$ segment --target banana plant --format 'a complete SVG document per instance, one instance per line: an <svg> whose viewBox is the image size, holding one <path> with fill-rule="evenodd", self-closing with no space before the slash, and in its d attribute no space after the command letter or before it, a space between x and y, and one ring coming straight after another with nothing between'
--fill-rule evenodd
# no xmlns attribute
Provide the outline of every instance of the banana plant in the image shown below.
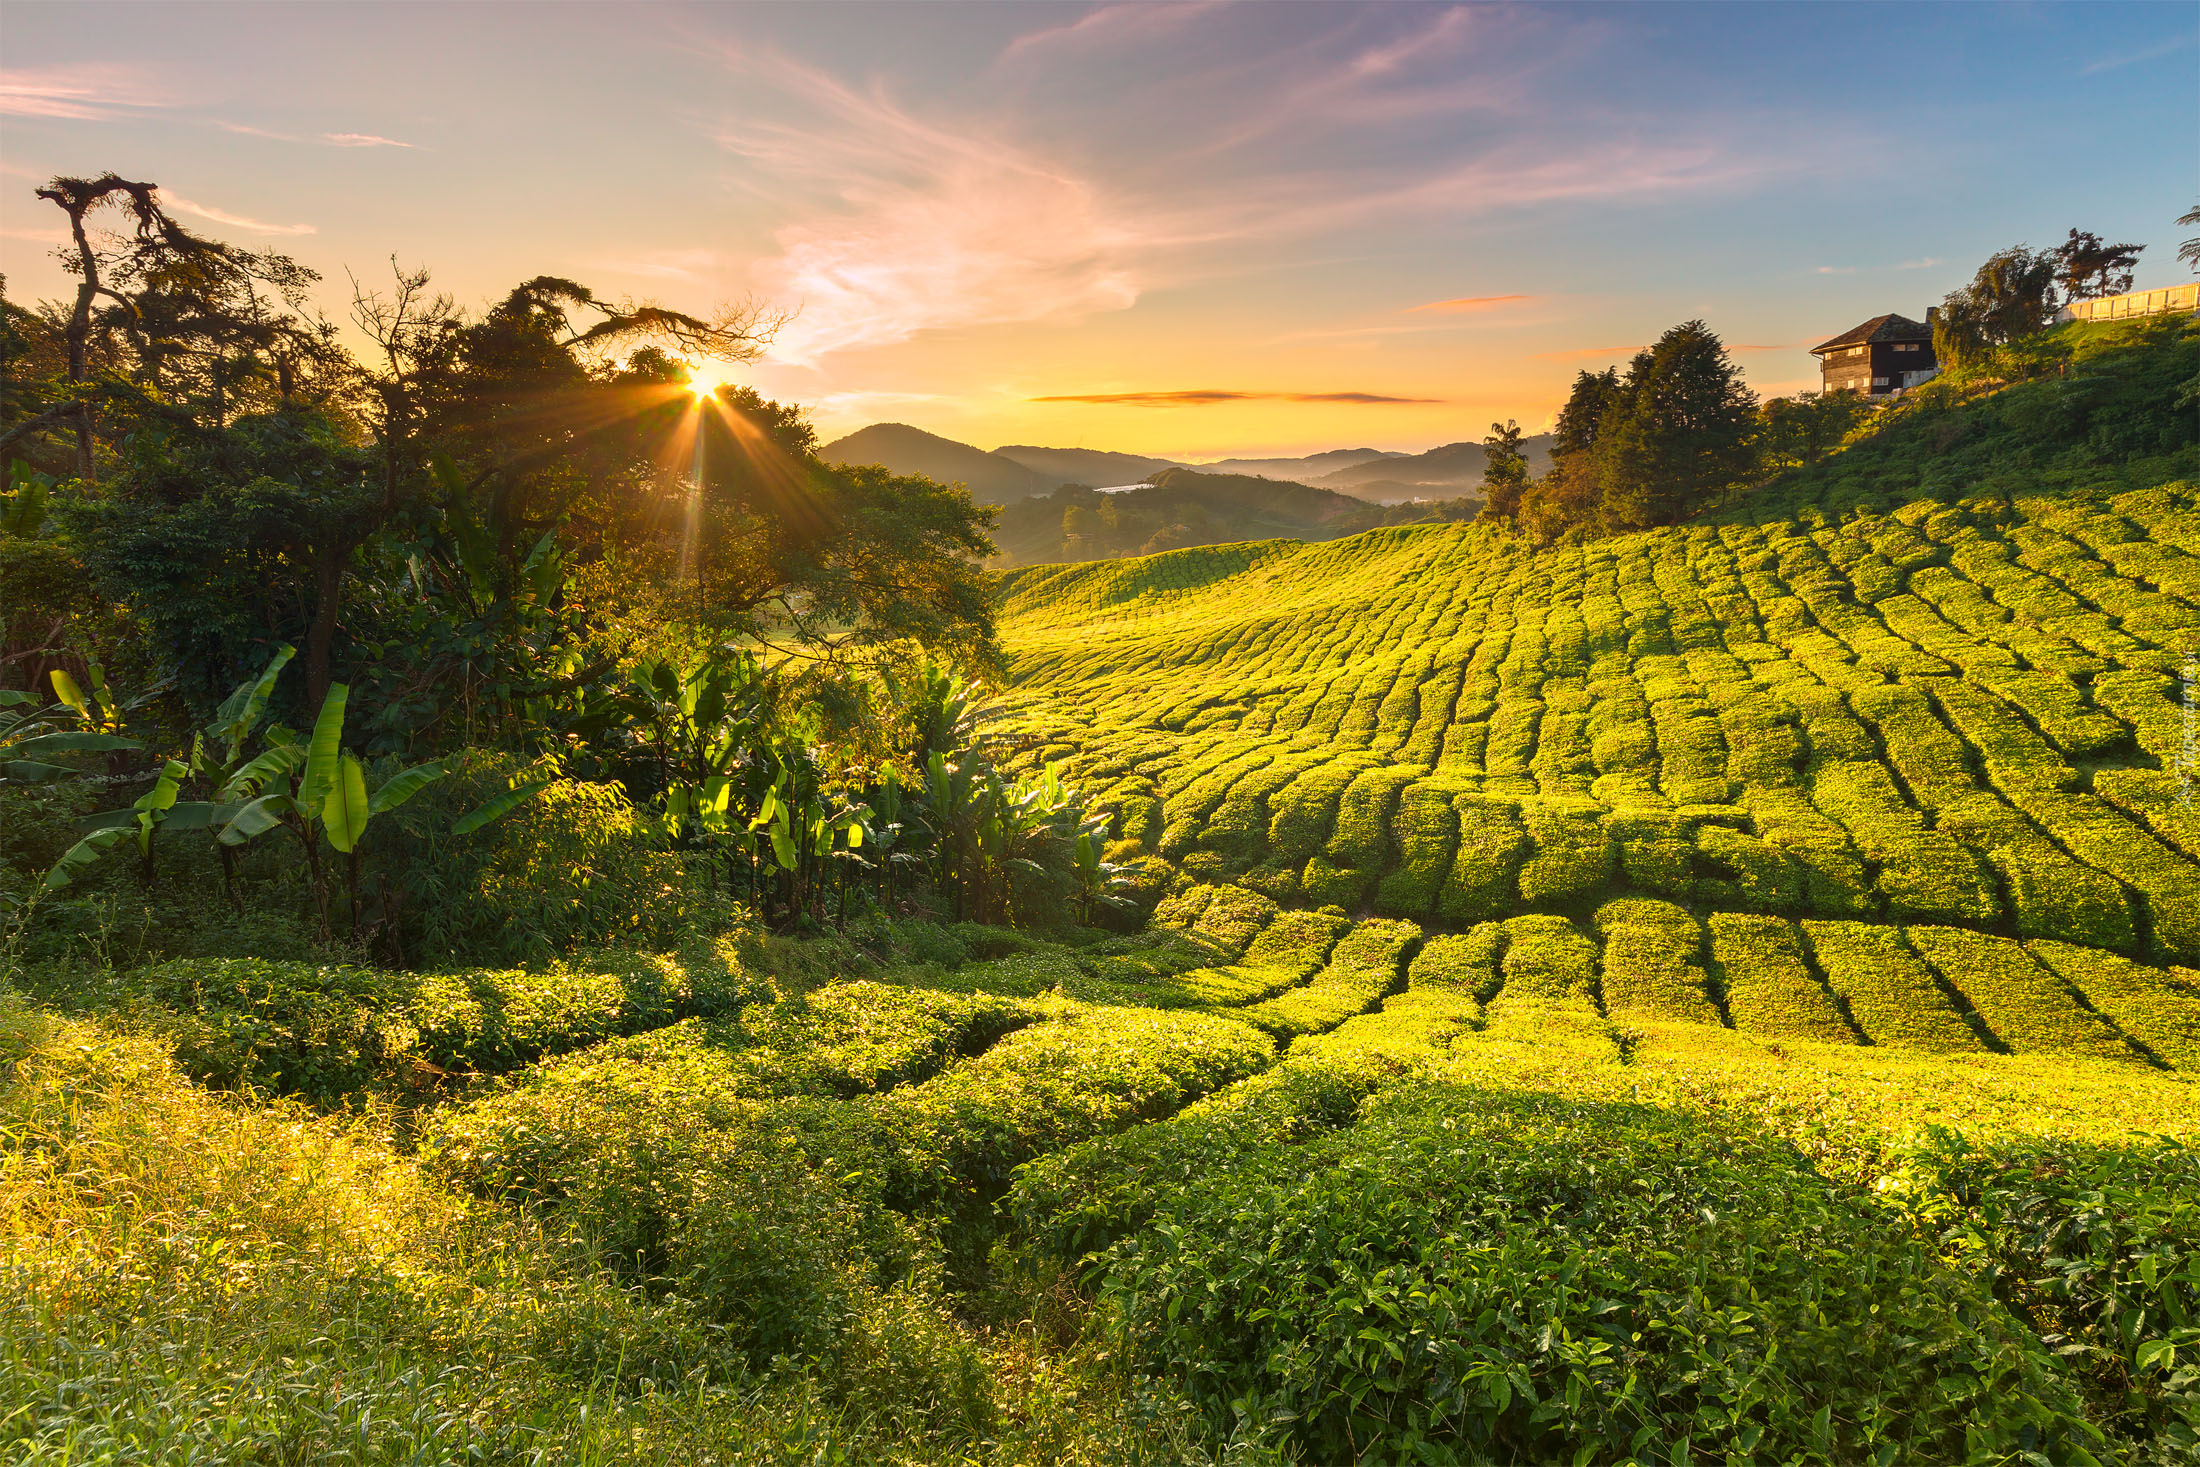
<svg viewBox="0 0 2200 1467"><path fill-rule="evenodd" d="M57 890L67 885L75 873L95 863L106 850L121 843L124 839L134 837L140 855L142 871L149 879L152 867L155 834L177 802L178 791L189 770L180 760L167 760L154 785L126 811L120 813L126 819L104 824L79 840L66 851L45 878L45 889Z"/></svg>
<svg viewBox="0 0 2200 1467"><path fill-rule="evenodd" d="M24 784L49 783L81 774L81 770L49 762L51 756L62 754L109 753L141 750L144 745L112 731L120 726L120 712L95 669L92 675L98 701L87 700L68 673L56 669L49 676L58 701L41 709L34 694L16 690L0 690L0 780ZM73 713L78 727L66 727L67 715Z"/></svg>
<svg viewBox="0 0 2200 1467"><path fill-rule="evenodd" d="M1090 925L1101 907L1120 911L1135 905L1128 893L1133 889L1125 867L1105 860L1105 843L1109 817L1103 813L1082 819L1074 840L1072 854L1078 889L1081 922Z"/></svg>
<svg viewBox="0 0 2200 1467"><path fill-rule="evenodd" d="M280 740L236 776L224 791L242 801L218 833L221 844L238 848L272 830L285 829L304 846L320 932L325 941L329 934L329 893L320 841L344 857L345 883L353 928L357 927L359 907L359 845L374 817L399 807L447 773L443 764L432 762L405 769L369 792L363 763L341 747L349 687L338 682L328 689L309 740L303 745Z"/></svg>
<svg viewBox="0 0 2200 1467"><path fill-rule="evenodd" d="M161 831L203 830L224 824L236 814L240 800L254 795L276 767L303 755L280 743L250 762L243 758L244 744L258 727L282 669L295 654L291 645L281 644L260 674L243 682L220 707L209 730L195 737L180 780L170 780L165 769L148 795L128 808L95 814L82 823L88 834L66 853L46 879L49 890L63 887L121 837L108 832L136 830L143 875L151 880L154 837ZM93 717L92 706L63 674L56 674L57 692L85 718ZM120 716L95 667L92 678L98 709L110 721ZM234 905L241 905L234 884L234 852L219 844L226 888ZM178 799L180 793L193 793L200 798Z"/></svg>

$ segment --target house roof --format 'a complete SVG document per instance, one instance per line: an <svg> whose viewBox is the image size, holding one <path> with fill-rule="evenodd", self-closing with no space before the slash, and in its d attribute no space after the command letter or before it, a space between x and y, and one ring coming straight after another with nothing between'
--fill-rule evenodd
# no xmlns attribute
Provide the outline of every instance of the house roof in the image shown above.
<svg viewBox="0 0 2200 1467"><path fill-rule="evenodd" d="M1832 349L1876 342L1931 339L1931 327L1896 314L1887 314L1869 320L1811 349L1814 354L1822 354Z"/></svg>

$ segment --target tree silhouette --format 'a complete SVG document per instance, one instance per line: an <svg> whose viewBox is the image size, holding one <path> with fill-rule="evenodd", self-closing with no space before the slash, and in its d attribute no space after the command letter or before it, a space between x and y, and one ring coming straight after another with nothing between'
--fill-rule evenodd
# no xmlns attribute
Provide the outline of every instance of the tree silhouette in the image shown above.
<svg viewBox="0 0 2200 1467"><path fill-rule="evenodd" d="M2137 259L2145 246L2131 243L2105 244L2097 234L2072 228L2065 243L2053 252L2057 280L2068 300L2086 299L2128 292L2132 287Z"/></svg>

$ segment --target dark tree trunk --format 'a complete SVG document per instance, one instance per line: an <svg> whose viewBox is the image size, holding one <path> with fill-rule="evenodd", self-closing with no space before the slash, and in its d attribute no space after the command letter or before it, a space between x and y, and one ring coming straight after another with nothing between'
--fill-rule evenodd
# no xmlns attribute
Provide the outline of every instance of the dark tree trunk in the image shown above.
<svg viewBox="0 0 2200 1467"><path fill-rule="evenodd" d="M327 547L320 551L315 560L316 603L307 641L308 706L310 716L317 711L332 681L332 645L340 610L346 556L339 548Z"/></svg>

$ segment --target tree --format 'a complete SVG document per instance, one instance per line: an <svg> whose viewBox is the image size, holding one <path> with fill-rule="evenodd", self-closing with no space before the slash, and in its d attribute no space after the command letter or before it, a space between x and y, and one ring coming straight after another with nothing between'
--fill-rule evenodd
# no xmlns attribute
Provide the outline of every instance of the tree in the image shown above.
<svg viewBox="0 0 2200 1467"><path fill-rule="evenodd" d="M2068 300L2096 298L2130 291L2138 258L2145 246L2131 243L2105 244L2097 234L2072 229L2066 242L2052 253L2057 267L2057 282Z"/></svg>
<svg viewBox="0 0 2200 1467"><path fill-rule="evenodd" d="M1554 457L1584 452L1594 447L1601 424L1611 408L1623 395L1623 385L1617 367L1598 373L1583 370L1578 373L1566 404L1562 407L1554 424L1552 452Z"/></svg>
<svg viewBox="0 0 2200 1467"><path fill-rule="evenodd" d="M1997 252L1981 266L1969 286L1949 294L1934 319L1934 343L1937 360L1945 367L1966 367L1980 362L1997 347L2044 330L2056 311L2055 285L2058 274L2058 256L2052 252L2036 253L2021 245Z"/></svg>
<svg viewBox="0 0 2200 1467"><path fill-rule="evenodd" d="M1493 518L1512 519L1516 514L1521 494L1527 483L1527 460L1521 446L1524 435L1516 421L1508 420L1501 424L1492 422L1490 434L1483 441L1486 456L1483 477L1484 505L1482 513Z"/></svg>
<svg viewBox="0 0 2200 1467"><path fill-rule="evenodd" d="M1699 319L1669 329L1649 351L1637 355L1624 385L1624 397L1600 428L1595 454L1602 472L1602 517L1609 528L1629 529L1671 524L1695 510L1708 495L1741 479L1751 466L1751 438L1756 425L1756 400L1718 337Z"/></svg>
<svg viewBox="0 0 2200 1467"><path fill-rule="evenodd" d="M187 703L203 713L277 642L302 642L307 648L306 703L316 707L334 679L347 581L361 546L381 525L379 498L371 482L371 456L344 441L336 425L313 408L295 407L212 428L173 414L137 433L105 494L72 501L65 519L110 600L134 608Z"/></svg>
<svg viewBox="0 0 2200 1467"><path fill-rule="evenodd" d="M1850 392L1832 392L1770 399L1761 406L1758 448L1762 467L1771 472L1815 464L1828 452L1839 445L1851 429L1874 412L1877 405L1863 395Z"/></svg>
<svg viewBox="0 0 2200 1467"><path fill-rule="evenodd" d="M217 423L237 409L240 390L251 404L263 408L296 395L307 366L338 373L345 361L327 324L306 322L297 313L318 274L279 254L250 252L197 235L176 222L159 204L157 184L128 180L110 172L93 179L56 176L35 193L64 211L71 236L67 264L79 284L61 329L65 350L66 396L72 403L78 478L94 478L96 419L93 365L96 337L117 339L133 385L178 405L208 409ZM94 240L88 224L95 212L112 207L126 212L132 232L116 241Z"/></svg>
<svg viewBox="0 0 2200 1467"><path fill-rule="evenodd" d="M2178 258L2191 266L2196 273L2200 273L2200 236L2184 240L2179 247ZM2196 206L2178 218L2177 224L2182 227L2200 226L2200 206Z"/></svg>

